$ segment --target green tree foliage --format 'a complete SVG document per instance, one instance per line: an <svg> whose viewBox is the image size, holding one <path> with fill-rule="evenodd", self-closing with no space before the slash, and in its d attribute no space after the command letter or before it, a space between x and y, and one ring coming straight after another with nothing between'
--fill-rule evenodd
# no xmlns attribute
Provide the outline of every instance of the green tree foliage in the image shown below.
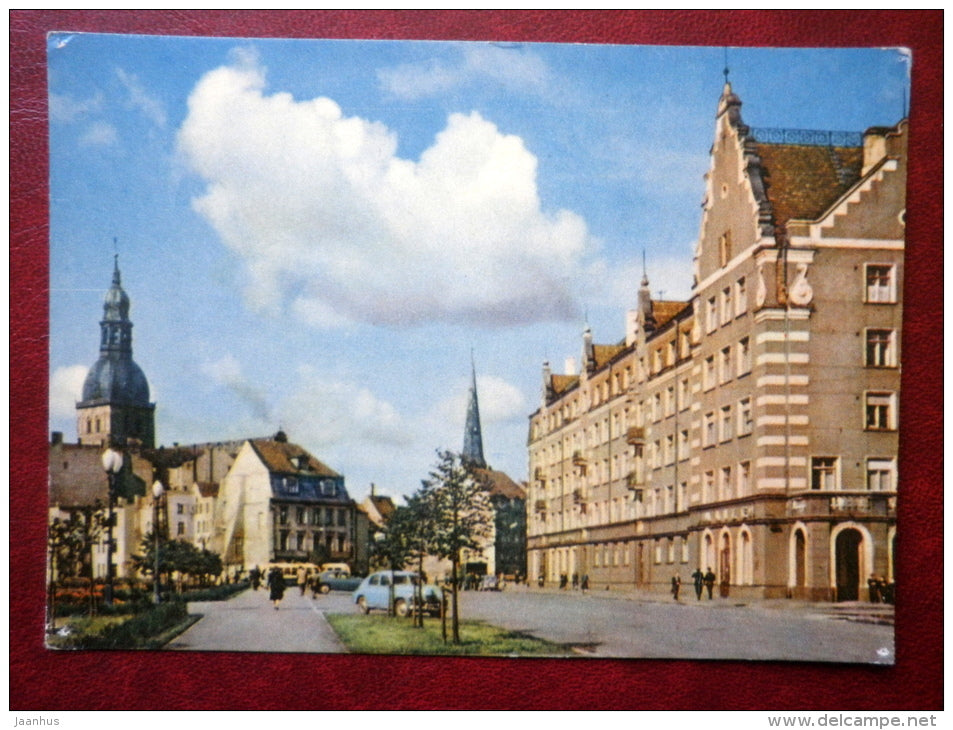
<svg viewBox="0 0 953 730"><path fill-rule="evenodd" d="M198 548L187 541L177 540L164 542L160 540L159 549L159 573L169 575L175 572L197 579L200 585L206 585L210 578L220 575L223 569L222 561L219 555L210 551ZM148 575L154 575L155 570L156 546L155 536L151 532L145 535L140 546L143 554L133 555L133 563L137 569Z"/></svg>
<svg viewBox="0 0 953 730"><path fill-rule="evenodd" d="M487 484L476 466L457 453L437 450L438 460L415 497L426 504L428 525L427 549L434 554L452 562L452 640L460 644L458 598L461 555L465 549L472 554L480 554L491 529L492 513Z"/></svg>

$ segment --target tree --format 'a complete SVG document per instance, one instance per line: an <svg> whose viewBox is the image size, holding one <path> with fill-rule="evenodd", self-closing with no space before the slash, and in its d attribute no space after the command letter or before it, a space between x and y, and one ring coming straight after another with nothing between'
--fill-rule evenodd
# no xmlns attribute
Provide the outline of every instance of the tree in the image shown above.
<svg viewBox="0 0 953 730"><path fill-rule="evenodd" d="M458 597L461 554L464 549L478 554L482 553L483 543L490 533L491 509L488 493L488 486L475 465L457 453L437 450L438 461L431 471L428 479L422 482L422 488L416 495L426 503L431 522L429 549L442 558L450 560L452 567L451 587L452 591L452 638L454 643L460 643Z"/></svg>
<svg viewBox="0 0 953 730"><path fill-rule="evenodd" d="M198 548L189 542L181 540L160 542L158 554L159 558L158 565L159 575L164 573L170 576L174 572L197 578L201 586L207 584L209 578L219 575L223 569L221 557L217 554L207 550ZM148 575L154 576L156 567L155 536L150 532L145 535L140 545L142 553L133 556L133 563L138 570Z"/></svg>

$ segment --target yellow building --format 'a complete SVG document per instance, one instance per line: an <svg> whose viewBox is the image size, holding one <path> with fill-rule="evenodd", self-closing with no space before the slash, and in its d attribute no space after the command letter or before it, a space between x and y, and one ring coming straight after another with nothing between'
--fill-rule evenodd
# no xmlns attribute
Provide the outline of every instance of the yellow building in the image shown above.
<svg viewBox="0 0 953 730"><path fill-rule="evenodd" d="M587 327L578 372L571 362L562 375L543 365L543 400L530 421L527 540L529 577L553 583L563 576L588 576L591 587L620 586L666 591L675 574L686 584L697 569L714 572L721 595L847 600L866 597L867 578L874 574L892 584L895 546L907 122L858 134L750 129L741 120L741 102L727 83L719 100L699 238L695 252L692 298L685 302L653 301L644 276L635 309L626 315L625 338L612 345L595 344Z"/></svg>

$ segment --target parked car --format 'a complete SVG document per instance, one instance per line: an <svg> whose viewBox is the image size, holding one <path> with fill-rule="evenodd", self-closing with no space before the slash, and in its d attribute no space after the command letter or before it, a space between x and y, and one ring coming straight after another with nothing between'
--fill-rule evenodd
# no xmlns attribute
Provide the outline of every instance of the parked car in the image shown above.
<svg viewBox="0 0 953 730"><path fill-rule="evenodd" d="M483 577L480 587L480 591L501 591L503 588L502 582L494 575L487 575Z"/></svg>
<svg viewBox="0 0 953 730"><path fill-rule="evenodd" d="M360 577L352 577L349 572L337 569L323 571L316 576L318 586L317 590L322 594L326 594L331 591L341 591L352 592L361 584L363 579Z"/></svg>
<svg viewBox="0 0 953 730"><path fill-rule="evenodd" d="M365 615L371 610L388 610L392 586L395 612L397 616L408 616L415 605L418 577L416 573L407 571L378 571L365 578L353 593L354 602ZM433 616L440 616L443 594L440 588L433 585L425 584L420 587L423 603L421 607L423 611Z"/></svg>

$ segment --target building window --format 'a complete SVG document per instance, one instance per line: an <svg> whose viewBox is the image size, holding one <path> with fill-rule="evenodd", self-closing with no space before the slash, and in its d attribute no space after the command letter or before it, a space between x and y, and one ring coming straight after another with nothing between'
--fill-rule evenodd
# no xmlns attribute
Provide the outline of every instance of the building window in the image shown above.
<svg viewBox="0 0 953 730"><path fill-rule="evenodd" d="M733 316L732 293L730 286L723 289L721 296L721 319L722 325L726 325L732 320Z"/></svg>
<svg viewBox="0 0 953 730"><path fill-rule="evenodd" d="M683 564L687 564L689 561L689 543L687 534L680 537L681 554L680 561Z"/></svg>
<svg viewBox="0 0 953 730"><path fill-rule="evenodd" d="M307 524L306 512L305 508L300 507L296 509L296 516L298 524Z"/></svg>
<svg viewBox="0 0 953 730"><path fill-rule="evenodd" d="M731 489L732 485L731 480L731 466L727 466L722 468L720 472L719 495L720 499L724 500L731 498Z"/></svg>
<svg viewBox="0 0 953 730"><path fill-rule="evenodd" d="M732 430L731 406L725 406L721 408L720 429L720 441L727 441L731 439L733 435Z"/></svg>
<svg viewBox="0 0 953 730"><path fill-rule="evenodd" d="M661 393L656 393L653 398L653 419L657 421L661 420L663 416L662 403L662 398Z"/></svg>
<svg viewBox="0 0 953 730"><path fill-rule="evenodd" d="M176 504L177 509L176 511L178 515L184 514L184 504L180 502Z"/></svg>
<svg viewBox="0 0 953 730"><path fill-rule="evenodd" d="M706 391L715 387L716 381L716 368L714 355L705 358L703 373L703 384Z"/></svg>
<svg viewBox="0 0 953 730"><path fill-rule="evenodd" d="M181 536L185 535L185 526L184 522L180 521L177 524L177 536Z"/></svg>
<svg viewBox="0 0 953 730"><path fill-rule="evenodd" d="M714 489L714 471L708 471L704 473L702 487L703 487L702 496L702 502L708 502L713 499Z"/></svg>
<svg viewBox="0 0 953 730"><path fill-rule="evenodd" d="M716 424L714 412L710 412L704 415L703 447L709 447L715 445L717 439L716 434Z"/></svg>
<svg viewBox="0 0 953 730"><path fill-rule="evenodd" d="M872 458L867 460L867 488L871 491L895 491L895 461L892 459Z"/></svg>
<svg viewBox="0 0 953 730"><path fill-rule="evenodd" d="M670 565L675 562L675 543L673 537L669 537L667 541L667 561Z"/></svg>
<svg viewBox="0 0 953 730"><path fill-rule="evenodd" d="M895 343L895 331L891 329L867 329L866 334L866 349L865 364L869 367L896 367L897 363Z"/></svg>
<svg viewBox="0 0 953 730"><path fill-rule="evenodd" d="M679 433L678 448L678 459L681 460L687 459L689 455L689 433L688 429L684 429Z"/></svg>
<svg viewBox="0 0 953 730"><path fill-rule="evenodd" d="M656 564L662 564L662 546L660 540L655 540L655 547L654 554Z"/></svg>
<svg viewBox="0 0 953 730"><path fill-rule="evenodd" d="M731 359L731 348L729 346L722 349L720 355L719 369L720 371L720 382L724 383L730 380L732 376Z"/></svg>
<svg viewBox="0 0 953 730"><path fill-rule="evenodd" d="M739 376L750 372L751 368L750 345L750 341L747 336L739 341L737 354L738 366L738 374Z"/></svg>
<svg viewBox="0 0 953 730"><path fill-rule="evenodd" d="M674 386L669 386L666 391L665 414L667 416L673 415L675 411L675 390Z"/></svg>
<svg viewBox="0 0 953 730"><path fill-rule="evenodd" d="M811 461L811 486L812 490L832 491L838 489L838 467L839 461L837 457L813 457Z"/></svg>
<svg viewBox="0 0 953 730"><path fill-rule="evenodd" d="M690 391L689 380L686 378L680 382L678 394L679 406L679 410L683 410L689 407L690 403Z"/></svg>
<svg viewBox="0 0 953 730"><path fill-rule="evenodd" d="M738 436L749 435L753 429L753 420L751 402L750 396L739 401L738 408Z"/></svg>
<svg viewBox="0 0 953 730"><path fill-rule="evenodd" d="M296 549L300 551L305 550L305 532L298 532L296 536Z"/></svg>
<svg viewBox="0 0 953 730"><path fill-rule="evenodd" d="M871 303L896 303L895 269L894 265L867 264L865 268L866 292L866 302Z"/></svg>
<svg viewBox="0 0 953 730"><path fill-rule="evenodd" d="M747 311L747 299L746 280L743 276L735 283L735 302L736 316L739 316Z"/></svg>
<svg viewBox="0 0 953 730"><path fill-rule="evenodd" d="M867 392L865 396L865 429L870 430L895 430L895 394L888 392Z"/></svg>
<svg viewBox="0 0 953 730"><path fill-rule="evenodd" d="M739 464L738 473L738 495L743 497L749 494L750 486L750 461L744 461Z"/></svg>
<svg viewBox="0 0 953 730"><path fill-rule="evenodd" d="M665 464L668 465L672 464L674 460L674 435L667 435L665 442L665 451L664 456Z"/></svg>
<svg viewBox="0 0 953 730"><path fill-rule="evenodd" d="M288 506L281 506L279 509L279 524L287 524L288 520Z"/></svg>

